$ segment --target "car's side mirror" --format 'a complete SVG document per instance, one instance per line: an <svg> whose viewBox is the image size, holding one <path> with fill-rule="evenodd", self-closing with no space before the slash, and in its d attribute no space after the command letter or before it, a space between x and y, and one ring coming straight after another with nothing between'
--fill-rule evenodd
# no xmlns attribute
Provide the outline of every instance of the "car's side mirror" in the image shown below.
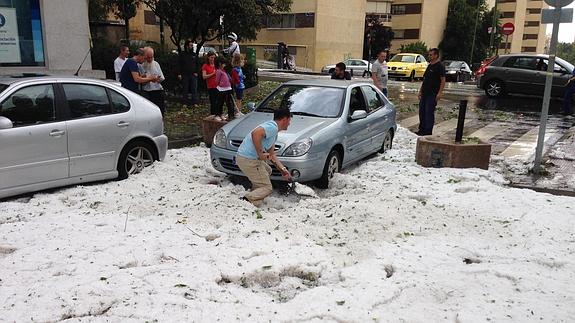
<svg viewBox="0 0 575 323"><path fill-rule="evenodd" d="M13 127L13 124L11 120L5 117L0 116L0 129L9 129Z"/></svg>
<svg viewBox="0 0 575 323"><path fill-rule="evenodd" d="M250 111L254 111L256 107L256 104L253 102L249 102L248 101L247 106Z"/></svg>
<svg viewBox="0 0 575 323"><path fill-rule="evenodd" d="M364 110L357 110L355 111L354 111L350 118L352 120L356 120L363 119L367 117L367 112Z"/></svg>

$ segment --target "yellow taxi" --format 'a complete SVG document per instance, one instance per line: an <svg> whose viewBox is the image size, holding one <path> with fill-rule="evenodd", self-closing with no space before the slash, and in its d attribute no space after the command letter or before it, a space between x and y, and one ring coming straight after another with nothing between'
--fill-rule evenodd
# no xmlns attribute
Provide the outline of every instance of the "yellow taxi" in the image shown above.
<svg viewBox="0 0 575 323"><path fill-rule="evenodd" d="M388 76L390 79L395 78L406 78L412 81L418 78L422 78L428 65L428 63L424 56L419 54L413 53L399 53L394 56L387 64L388 68Z"/></svg>

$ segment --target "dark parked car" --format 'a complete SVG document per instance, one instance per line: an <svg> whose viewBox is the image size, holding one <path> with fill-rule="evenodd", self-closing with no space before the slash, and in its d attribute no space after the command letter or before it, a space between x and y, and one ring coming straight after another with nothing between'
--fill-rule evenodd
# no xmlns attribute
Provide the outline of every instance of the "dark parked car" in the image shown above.
<svg viewBox="0 0 575 323"><path fill-rule="evenodd" d="M485 69L483 73L477 78L477 87L484 89L486 94L491 97L497 97L507 94L525 94L543 96L546 78L546 72L548 64L548 55L538 54L512 54L497 56ZM563 97L565 88L563 87L567 81L572 75L574 66L570 63L558 57L557 56L554 68L553 79L553 85L551 95L555 97Z"/></svg>
<svg viewBox="0 0 575 323"><path fill-rule="evenodd" d="M446 70L446 81L463 82L467 81L471 79L472 72L469 66L466 62L462 61L455 61L447 60L443 62Z"/></svg>

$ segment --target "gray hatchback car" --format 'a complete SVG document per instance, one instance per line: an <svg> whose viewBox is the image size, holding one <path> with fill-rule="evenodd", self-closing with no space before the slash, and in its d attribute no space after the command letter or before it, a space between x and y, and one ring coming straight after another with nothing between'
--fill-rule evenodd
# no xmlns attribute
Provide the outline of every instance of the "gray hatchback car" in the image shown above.
<svg viewBox="0 0 575 323"><path fill-rule="evenodd" d="M333 174L341 169L365 157L391 148L393 138L397 128L395 107L373 84L335 80L303 80L284 83L272 93L252 112L227 124L216 133L211 148L211 161L214 168L222 172L233 175L243 175L235 163L235 153L247 134L264 121L272 120L274 111L281 108L289 108L294 116L288 129L279 133L275 146L275 150L280 160L288 169L293 179L300 182L316 181L316 185L321 188L326 188ZM283 180L279 171L272 165L272 180Z"/></svg>
<svg viewBox="0 0 575 323"><path fill-rule="evenodd" d="M155 160L164 160L167 148L167 138L163 133L162 115L158 107L142 97L111 82L89 79L58 77L37 77L33 78L0 78L0 198L56 187L86 182L125 177L139 172Z"/></svg>
<svg viewBox="0 0 575 323"><path fill-rule="evenodd" d="M549 59L548 55L538 54L512 54L508 55L501 55L496 58L486 67L484 72L477 80L477 86L485 91L486 95L493 97L497 97L507 94L522 94L542 96L544 91L546 79L546 73ZM553 84L551 95L557 97L563 97L565 89L565 84L572 75L574 66L568 62L562 59L557 57L554 68L553 79Z"/></svg>

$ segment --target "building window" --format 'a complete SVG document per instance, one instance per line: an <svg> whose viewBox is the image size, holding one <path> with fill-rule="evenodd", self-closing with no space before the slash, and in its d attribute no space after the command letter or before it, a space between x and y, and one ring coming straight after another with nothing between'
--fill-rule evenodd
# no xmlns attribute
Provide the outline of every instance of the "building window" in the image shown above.
<svg viewBox="0 0 575 323"><path fill-rule="evenodd" d="M541 12L541 8L529 8L528 10L527 8L528 14L540 14Z"/></svg>
<svg viewBox="0 0 575 323"><path fill-rule="evenodd" d="M266 23L267 28L284 29L291 29L295 28L295 15L293 14L278 14L280 15L275 15L268 17L267 24Z"/></svg>
<svg viewBox="0 0 575 323"><path fill-rule="evenodd" d="M523 40L536 39L538 39L538 34L523 34Z"/></svg>
<svg viewBox="0 0 575 323"><path fill-rule="evenodd" d="M533 53L537 51L537 48L535 47L522 47L522 52L529 53Z"/></svg>
<svg viewBox="0 0 575 323"><path fill-rule="evenodd" d="M45 66L44 50L40 9L39 0L24 0L18 1L0 0L0 66Z"/></svg>
<svg viewBox="0 0 575 323"><path fill-rule="evenodd" d="M527 27L539 27L539 21L525 21L524 26Z"/></svg>
<svg viewBox="0 0 575 323"><path fill-rule="evenodd" d="M419 29L393 29L395 39L419 39Z"/></svg>
<svg viewBox="0 0 575 323"><path fill-rule="evenodd" d="M404 4L402 5L392 5L391 8L391 14L394 15L418 14L422 13L421 12L422 8L421 4Z"/></svg>
<svg viewBox="0 0 575 323"><path fill-rule="evenodd" d="M514 18L514 12L502 12L501 17L502 18Z"/></svg>
<svg viewBox="0 0 575 323"><path fill-rule="evenodd" d="M144 23L147 25L159 25L160 21L159 17L156 16L153 11L148 10L144 10Z"/></svg>
<svg viewBox="0 0 575 323"><path fill-rule="evenodd" d="M391 22L392 18L392 15L390 14L367 14L365 19L371 22L376 22L380 24L387 22Z"/></svg>
<svg viewBox="0 0 575 323"><path fill-rule="evenodd" d="M315 13L311 12L312 13L299 13L295 14L295 28L313 28L315 25Z"/></svg>

